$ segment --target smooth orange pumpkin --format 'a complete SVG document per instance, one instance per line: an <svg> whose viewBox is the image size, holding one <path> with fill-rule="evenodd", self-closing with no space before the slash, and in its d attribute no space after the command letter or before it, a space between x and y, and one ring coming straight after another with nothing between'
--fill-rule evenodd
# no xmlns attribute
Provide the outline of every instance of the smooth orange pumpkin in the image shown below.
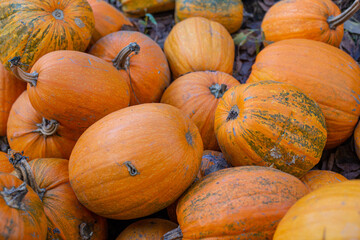
<svg viewBox="0 0 360 240"><path fill-rule="evenodd" d="M356 154L359 159L360 159L360 128L358 123L356 127L355 126L354 135L354 145Z"/></svg>
<svg viewBox="0 0 360 240"><path fill-rule="evenodd" d="M324 170L311 170L301 178L301 181L308 187L310 191L313 191L319 188L327 185L341 182L349 180L347 178L335 172Z"/></svg>
<svg viewBox="0 0 360 240"><path fill-rule="evenodd" d="M58 50L68 50L85 51L90 41L91 35L94 29L94 17L90 6L86 0L59 0L55 1L51 0L21 0L17 1L7 0L2 0L0 7L0 47L1 51L0 58L2 62L7 68L11 65L7 62L15 57L21 57L22 67L25 71L29 70L38 59L47 53Z"/></svg>
<svg viewBox="0 0 360 240"><path fill-rule="evenodd" d="M292 205L309 191L300 180L293 176L275 169L256 166L247 166L245 167L237 167L224 169L213 173L207 177L193 185L180 199L177 208L177 212L179 228L164 235L164 240L176 239L181 235L183 240L205 239L245 239L258 240L271 239L278 223Z"/></svg>
<svg viewBox="0 0 360 240"><path fill-rule="evenodd" d="M240 84L235 78L228 74L220 72L213 72L207 71L205 72L196 72L187 74L177 79L167 88L162 97L161 102L172 105L178 108L195 123L199 130L204 144L204 149L215 150L220 150L214 132L214 120L215 110L220 99L226 91L232 87Z"/></svg>
<svg viewBox="0 0 360 240"><path fill-rule="evenodd" d="M8 157L7 153L3 152L0 152L0 172L7 173L11 173L14 169L13 165L10 163Z"/></svg>
<svg viewBox="0 0 360 240"><path fill-rule="evenodd" d="M183 115L180 110L170 105L157 103L148 103L125 108L110 114L100 120L87 129L77 142L70 156L69 167L70 182L78 199L84 206L101 216L117 219L131 219L149 215L166 207L176 200L194 180L199 170L203 148L200 134L194 123Z"/></svg>
<svg viewBox="0 0 360 240"><path fill-rule="evenodd" d="M182 75L190 72L212 70L232 74L233 68L235 49L234 42L229 33L221 24L201 17L192 17L176 24L172 29L165 41L164 46L164 50L168 60L173 76L175 79Z"/></svg>
<svg viewBox="0 0 360 240"><path fill-rule="evenodd" d="M319 162L326 142L327 131L325 125L325 120L320 108L314 101L297 88L289 84L271 81L262 81L254 83L237 86L228 90L218 104L215 115L215 133L220 147L227 161L233 166L256 165L273 167L296 176L301 177Z"/></svg>
<svg viewBox="0 0 360 240"><path fill-rule="evenodd" d="M89 53L101 58L110 63L118 69L122 77L126 80L130 87L130 92L131 96L130 103L132 105L143 103L159 102L165 89L170 83L170 70L165 55L157 43L147 36L139 32L131 31L118 31L110 34L101 39L90 49Z"/></svg>
<svg viewBox="0 0 360 240"><path fill-rule="evenodd" d="M166 11L174 9L175 5L175 0L145 0L147 1L141 0L121 0L122 10L128 15L132 17L139 17L143 16L147 13L154 13Z"/></svg>
<svg viewBox="0 0 360 240"><path fill-rule="evenodd" d="M257 56L250 76L247 82L257 82L271 79L277 81L288 83L298 87L307 95L315 100L320 106L325 117L328 134L326 148L332 148L341 144L352 135L360 114L360 68L356 61L349 55L341 50L328 44L317 41L304 39L290 39L274 43L262 50Z"/></svg>

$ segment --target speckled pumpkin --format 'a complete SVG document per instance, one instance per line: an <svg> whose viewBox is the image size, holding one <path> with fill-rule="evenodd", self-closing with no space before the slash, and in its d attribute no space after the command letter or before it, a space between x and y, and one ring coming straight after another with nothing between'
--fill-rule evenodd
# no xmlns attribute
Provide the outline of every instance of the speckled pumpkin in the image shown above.
<svg viewBox="0 0 360 240"><path fill-rule="evenodd" d="M341 182L349 180L347 178L340 174L332 171L322 170L311 170L301 178L302 182L308 187L310 191L313 191L319 188L327 185Z"/></svg>
<svg viewBox="0 0 360 240"><path fill-rule="evenodd" d="M122 8L123 11L128 15L132 17L140 17L145 15L145 13L154 13L166 11L174 9L175 5L175 0L121 0Z"/></svg>

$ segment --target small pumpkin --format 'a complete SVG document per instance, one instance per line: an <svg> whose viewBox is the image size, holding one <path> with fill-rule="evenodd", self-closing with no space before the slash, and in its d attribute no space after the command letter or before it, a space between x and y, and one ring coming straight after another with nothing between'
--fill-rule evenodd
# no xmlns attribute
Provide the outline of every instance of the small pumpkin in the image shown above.
<svg viewBox="0 0 360 240"><path fill-rule="evenodd" d="M161 102L172 105L178 108L195 123L199 130L204 144L204 149L215 150L219 150L219 148L214 131L214 120L215 110L220 99L226 91L232 87L240 84L235 78L228 74L216 71L214 72L206 71L204 72L196 72L187 74L175 80L166 90L161 98Z"/></svg>
<svg viewBox="0 0 360 240"><path fill-rule="evenodd" d="M354 145L356 154L359 159L360 159L360 131L359 122L355 128L354 133Z"/></svg>
<svg viewBox="0 0 360 240"><path fill-rule="evenodd" d="M7 153L3 152L0 152L0 172L7 173L11 173L14 169L13 165L10 163L8 157Z"/></svg>
<svg viewBox="0 0 360 240"><path fill-rule="evenodd" d="M147 1L141 0L121 0L121 3L122 9L125 13L131 17L139 17L143 16L147 13L153 13L162 12L170 10L173 10L175 6L175 0L145 0Z"/></svg>
<svg viewBox="0 0 360 240"><path fill-rule="evenodd" d="M224 72L230 74L233 72L233 68L235 49L234 42L230 34L221 24L202 17L191 17L178 23L173 27L165 41L164 46L164 51L167 57L174 79L178 78L182 75L190 72L211 70Z"/></svg>
<svg viewBox="0 0 360 240"><path fill-rule="evenodd" d="M347 181L348 179L340 174L337 173L332 171L322 170L311 170L301 178L301 181L308 187L310 191L313 191L321 187L331 184Z"/></svg>

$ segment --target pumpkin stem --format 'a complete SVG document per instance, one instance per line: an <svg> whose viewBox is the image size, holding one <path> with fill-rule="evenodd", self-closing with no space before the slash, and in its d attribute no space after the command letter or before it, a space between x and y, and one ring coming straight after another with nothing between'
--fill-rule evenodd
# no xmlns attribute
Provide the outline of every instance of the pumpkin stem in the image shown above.
<svg viewBox="0 0 360 240"><path fill-rule="evenodd" d="M128 69L130 64L130 60L131 56L135 55L137 55L138 54L140 50L140 46L135 42L133 42L128 45L129 46L124 47L112 61L113 62L113 66L117 68L119 70L126 70ZM132 55L131 54L131 53L135 53Z"/></svg>
<svg viewBox="0 0 360 240"><path fill-rule="evenodd" d="M42 200L43 197L46 190L47 189L41 189L36 182L32 171L30 166L27 161L28 161L28 157L22 156L23 152L21 153L11 150L9 150L8 153L10 163L14 166L15 170L15 174L19 179L23 181L27 184L37 193L41 200Z"/></svg>
<svg viewBox="0 0 360 240"><path fill-rule="evenodd" d="M339 15L334 17L330 16L327 21L330 27L330 29L336 29L336 27L342 24L353 16L360 8L360 0L355 0L355 2L347 9Z"/></svg>
<svg viewBox="0 0 360 240"><path fill-rule="evenodd" d="M31 87L36 86L36 85L38 78L38 74L37 72L29 73L26 72L19 67L21 65L20 61L20 57L15 57L10 60L9 59L10 64L10 68L15 76L19 79L24 81L30 84Z"/></svg>
<svg viewBox="0 0 360 240"><path fill-rule="evenodd" d="M93 234L93 231L91 230L91 226L88 224L84 222L79 225L79 231L81 239L82 240L90 240Z"/></svg>
<svg viewBox="0 0 360 240"><path fill-rule="evenodd" d="M220 85L217 83L209 87L211 93L217 98L221 98L227 90L227 86L226 84L222 84Z"/></svg>
<svg viewBox="0 0 360 240"><path fill-rule="evenodd" d="M40 133L45 136L45 137L54 135L56 132L59 126L59 123L55 120L47 120L46 118L42 118L42 123L38 123L35 125L39 128L31 132L36 132Z"/></svg>
<svg viewBox="0 0 360 240"><path fill-rule="evenodd" d="M182 239L183 237L182 232L180 228L180 226L177 227L177 228L170 231L163 235L163 240L167 240Z"/></svg>
<svg viewBox="0 0 360 240"><path fill-rule="evenodd" d="M3 191L0 191L0 195L2 196L4 200L7 205L13 208L24 210L25 210L23 200L25 196L28 192L28 190L26 187L26 183L24 182L18 187L17 188L13 187L9 189L8 190L5 186L3 189Z"/></svg>
<svg viewBox="0 0 360 240"><path fill-rule="evenodd" d="M130 175L132 176L136 176L136 175L140 174L133 164L129 161L127 161L124 163L128 170Z"/></svg>
<svg viewBox="0 0 360 240"><path fill-rule="evenodd" d="M227 117L226 121L233 120L237 118L239 114L239 109L237 105L234 105L229 112L229 113Z"/></svg>

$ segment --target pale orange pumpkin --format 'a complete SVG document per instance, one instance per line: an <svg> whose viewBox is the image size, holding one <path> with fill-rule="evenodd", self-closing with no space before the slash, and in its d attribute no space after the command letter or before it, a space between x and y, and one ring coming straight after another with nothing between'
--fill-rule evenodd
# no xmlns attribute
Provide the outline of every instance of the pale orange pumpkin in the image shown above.
<svg viewBox="0 0 360 240"><path fill-rule="evenodd" d="M301 178L302 182L308 187L310 191L313 191L321 187L331 184L347 181L348 179L340 174L335 172L324 170L311 170Z"/></svg>

